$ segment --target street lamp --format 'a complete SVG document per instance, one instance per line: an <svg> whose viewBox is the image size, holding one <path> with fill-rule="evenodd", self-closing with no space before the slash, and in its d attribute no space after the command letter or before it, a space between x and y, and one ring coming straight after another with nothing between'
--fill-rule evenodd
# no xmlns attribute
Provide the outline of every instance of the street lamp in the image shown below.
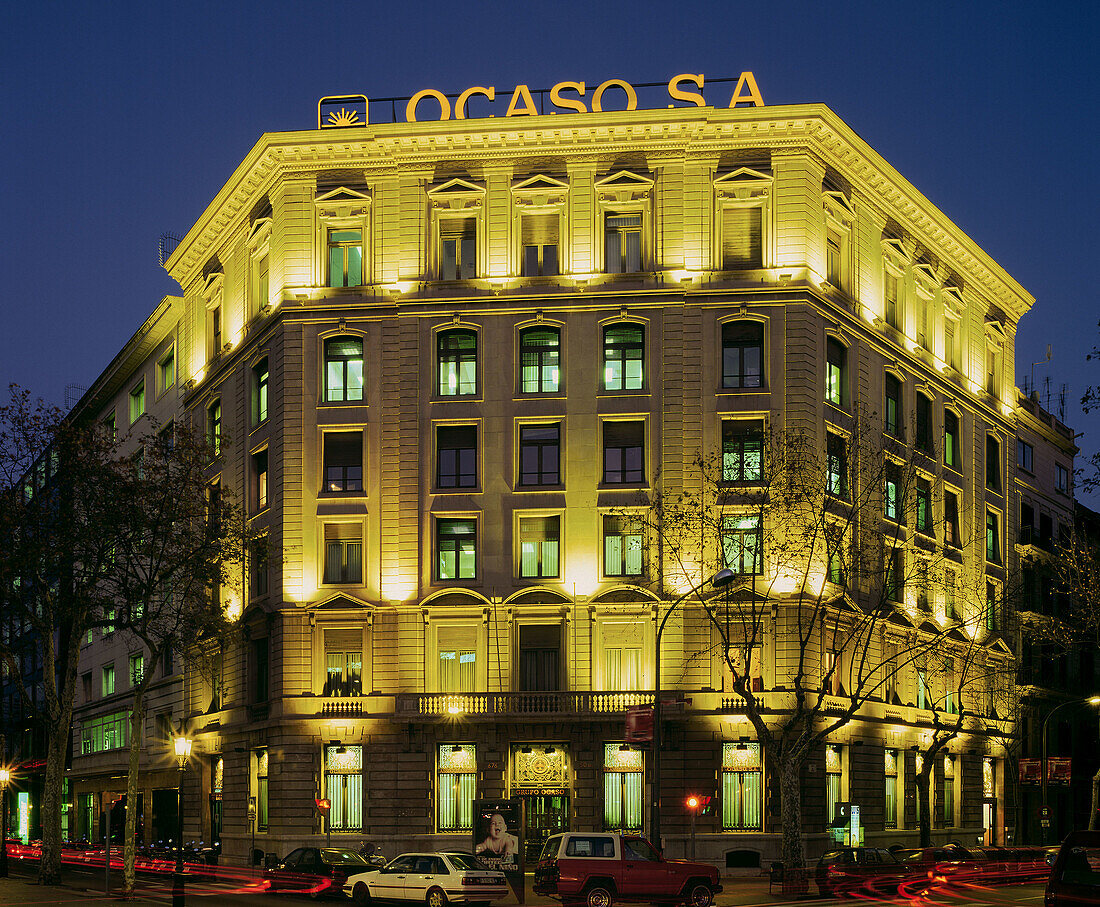
<svg viewBox="0 0 1100 907"><path fill-rule="evenodd" d="M174 873L172 894L173 900L173 907L184 907L185 901L183 867L183 810L182 789L183 777L192 748L192 740L183 733L181 725L181 733L173 739L174 753L179 773L177 792L177 855Z"/></svg>
<svg viewBox="0 0 1100 907"><path fill-rule="evenodd" d="M651 839L654 846L661 850L661 751L662 743L661 639L668 619L678 606L690 596L697 593L708 583L716 588L722 588L728 585L736 578L736 574L728 568L722 568L711 579L701 581L686 592L670 605L659 624L655 639L654 663L655 667L655 696L653 710L653 771L651 817Z"/></svg>
<svg viewBox="0 0 1100 907"><path fill-rule="evenodd" d="M1084 704L1100 705L1100 694L1089 697L1067 701L1056 706L1045 717L1042 726L1041 740L1042 744L1041 757L1041 766L1042 820L1047 823L1042 832L1043 844L1049 843L1050 829L1050 816L1048 804L1048 725L1050 720L1059 710L1068 706Z"/></svg>
<svg viewBox="0 0 1100 907"><path fill-rule="evenodd" d="M6 768L0 768L0 877L8 877L8 867L6 847L6 839L8 831L7 804L7 791L11 776L10 770Z"/></svg>

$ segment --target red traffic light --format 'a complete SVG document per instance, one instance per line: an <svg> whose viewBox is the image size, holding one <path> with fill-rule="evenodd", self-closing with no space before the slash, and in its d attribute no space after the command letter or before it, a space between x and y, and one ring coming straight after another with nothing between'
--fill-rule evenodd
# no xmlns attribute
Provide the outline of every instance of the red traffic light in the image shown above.
<svg viewBox="0 0 1100 907"><path fill-rule="evenodd" d="M711 804L712 797L708 795L689 795L685 800L685 805L688 810L704 813L708 810Z"/></svg>
<svg viewBox="0 0 1100 907"><path fill-rule="evenodd" d="M686 805L688 809L694 810L698 808L700 804L699 798L693 795L694 796L689 796L686 800Z"/></svg>

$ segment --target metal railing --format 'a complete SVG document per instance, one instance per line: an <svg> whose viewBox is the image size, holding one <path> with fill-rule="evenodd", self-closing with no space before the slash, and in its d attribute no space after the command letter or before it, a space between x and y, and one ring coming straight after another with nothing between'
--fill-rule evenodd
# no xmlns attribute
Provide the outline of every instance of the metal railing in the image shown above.
<svg viewBox="0 0 1100 907"><path fill-rule="evenodd" d="M624 713L629 707L653 704L652 692L593 691L551 691L545 692L474 693L453 694L447 693L405 694L396 696L396 715L556 715L587 714L592 715Z"/></svg>

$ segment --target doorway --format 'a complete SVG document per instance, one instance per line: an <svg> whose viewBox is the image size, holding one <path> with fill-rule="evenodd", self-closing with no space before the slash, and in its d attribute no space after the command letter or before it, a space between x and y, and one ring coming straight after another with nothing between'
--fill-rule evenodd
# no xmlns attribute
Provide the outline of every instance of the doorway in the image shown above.
<svg viewBox="0 0 1100 907"><path fill-rule="evenodd" d="M984 799L982 803L983 827L984 831L983 838L983 846L999 846L996 837L997 800L993 799Z"/></svg>
<svg viewBox="0 0 1100 907"><path fill-rule="evenodd" d="M525 863L527 867L533 867L547 838L552 835L569 830L569 797L567 793L529 793L522 796L525 809Z"/></svg>

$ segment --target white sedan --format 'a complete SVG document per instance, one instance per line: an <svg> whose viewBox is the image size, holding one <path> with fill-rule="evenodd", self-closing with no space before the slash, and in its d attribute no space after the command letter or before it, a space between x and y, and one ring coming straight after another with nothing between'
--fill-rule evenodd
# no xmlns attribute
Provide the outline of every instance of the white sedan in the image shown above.
<svg viewBox="0 0 1100 907"><path fill-rule="evenodd" d="M472 855L460 853L411 853L400 855L380 869L351 876L345 881L344 890L360 907L376 902L387 903L403 903L416 902L432 907L444 907L448 904L484 905L508 895L509 887L503 872L488 869Z"/></svg>

